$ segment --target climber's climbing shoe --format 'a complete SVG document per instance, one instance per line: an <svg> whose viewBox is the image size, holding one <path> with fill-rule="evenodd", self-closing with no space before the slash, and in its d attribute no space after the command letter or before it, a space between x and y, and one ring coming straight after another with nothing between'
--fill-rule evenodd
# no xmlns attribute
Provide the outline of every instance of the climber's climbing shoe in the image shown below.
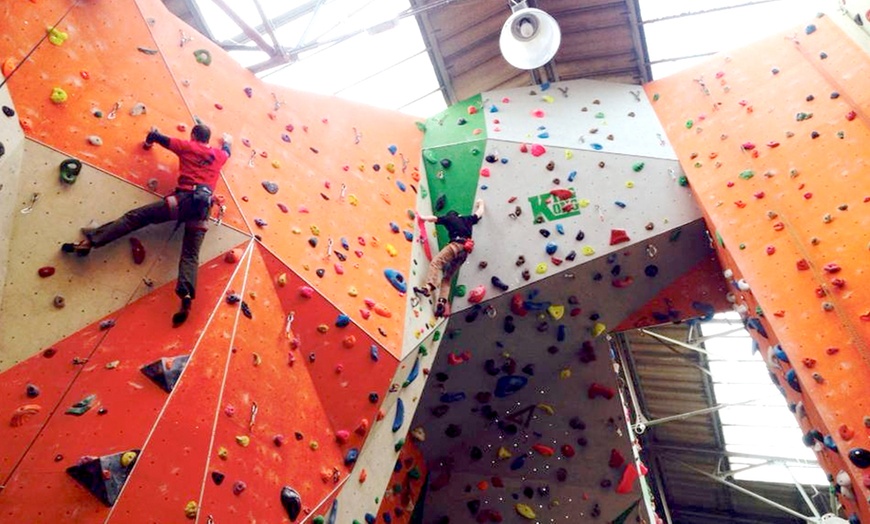
<svg viewBox="0 0 870 524"><path fill-rule="evenodd" d="M436 309L434 313L436 317L445 317L447 313L446 312L446 302L447 302L445 298L439 298L437 304Z"/></svg>
<svg viewBox="0 0 870 524"><path fill-rule="evenodd" d="M172 319L173 327L177 327L184 323L187 319L192 305L192 297L189 295L185 295L181 300L181 307L179 311L172 315Z"/></svg>
<svg viewBox="0 0 870 524"><path fill-rule="evenodd" d="M66 243L62 244L61 248L62 252L71 254L74 253L81 257L87 256L90 252L92 247L89 241L81 241L77 243Z"/></svg>
<svg viewBox="0 0 870 524"><path fill-rule="evenodd" d="M417 287L413 287L413 291L417 294L421 295L428 298L430 296L430 292L428 288L427 287L421 288Z"/></svg>

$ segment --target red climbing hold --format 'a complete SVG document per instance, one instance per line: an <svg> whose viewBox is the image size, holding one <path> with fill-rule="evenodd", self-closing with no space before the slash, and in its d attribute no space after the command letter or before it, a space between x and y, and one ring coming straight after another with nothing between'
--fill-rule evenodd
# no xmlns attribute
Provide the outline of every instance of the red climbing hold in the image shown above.
<svg viewBox="0 0 870 524"><path fill-rule="evenodd" d="M561 200L566 200L572 198L574 195L572 190L561 188L551 189L550 194Z"/></svg>
<svg viewBox="0 0 870 524"><path fill-rule="evenodd" d="M576 452L574 448L569 444L565 444L561 446L561 451L562 455L568 458L575 456Z"/></svg>
<svg viewBox="0 0 870 524"><path fill-rule="evenodd" d="M857 113L854 111L849 111L846 115L846 117L847 121L851 121L855 119L857 117Z"/></svg>
<svg viewBox="0 0 870 524"><path fill-rule="evenodd" d="M531 148L531 152L532 156L539 157L546 153L546 149L542 145L538 144L534 144Z"/></svg>
<svg viewBox="0 0 870 524"><path fill-rule="evenodd" d="M519 316L524 317L528 312L524 306L524 302L523 298L521 294L514 294L511 299L510 309L513 314Z"/></svg>
<svg viewBox="0 0 870 524"><path fill-rule="evenodd" d="M610 237L610 245L614 245L625 242L630 241L630 239L626 231L621 229L612 229Z"/></svg>
<svg viewBox="0 0 870 524"><path fill-rule="evenodd" d="M145 259L146 254L144 246L138 238L132 237L129 240L131 247L131 251L134 263L138 265L143 263Z"/></svg>
<svg viewBox="0 0 870 524"><path fill-rule="evenodd" d="M634 482L640 474L646 475L648 470L644 464L639 463L640 473L634 464L628 464L623 472L622 477L616 488L616 492L620 494L626 494L631 492Z"/></svg>
<svg viewBox="0 0 870 524"><path fill-rule="evenodd" d="M834 263L829 263L823 266L824 271L831 274L838 273L841 269L841 268L838 264Z"/></svg>
<svg viewBox="0 0 870 524"><path fill-rule="evenodd" d="M588 399L594 399L598 397L602 397L606 399L612 399L616 392L611 388L597 383L593 383L588 390Z"/></svg>
<svg viewBox="0 0 870 524"><path fill-rule="evenodd" d="M802 271L809 270L810 268L808 261L805 259L801 259L797 261L796 266L798 270Z"/></svg>
<svg viewBox="0 0 870 524"><path fill-rule="evenodd" d="M486 293L486 289L483 285L479 285L470 291L468 299L469 303L475 304L480 303L483 299Z"/></svg>
<svg viewBox="0 0 870 524"><path fill-rule="evenodd" d="M625 463L625 459L621 452L616 449L612 449L611 452L609 461L608 465L612 468L619 468Z"/></svg>
<svg viewBox="0 0 870 524"><path fill-rule="evenodd" d="M42 278L46 278L51 276L56 273L55 272L55 268L51 266L45 266L38 269L38 275Z"/></svg>
<svg viewBox="0 0 870 524"><path fill-rule="evenodd" d="M541 455L547 457L553 456L555 452L553 448L542 444L532 444L532 449Z"/></svg>

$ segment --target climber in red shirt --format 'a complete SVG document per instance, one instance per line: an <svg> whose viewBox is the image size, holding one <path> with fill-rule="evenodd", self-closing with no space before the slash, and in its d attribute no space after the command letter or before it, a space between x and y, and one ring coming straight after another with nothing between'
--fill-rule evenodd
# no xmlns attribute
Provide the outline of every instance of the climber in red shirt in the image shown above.
<svg viewBox="0 0 870 524"><path fill-rule="evenodd" d="M176 190L161 200L129 211L118 219L94 228L81 228L85 239L77 243L67 243L62 245L63 252L86 256L92 248L98 248L145 226L174 220L185 225L175 293L181 298L181 308L173 317L173 325L178 326L187 319L195 294L195 290L200 248L208 227L208 220L214 189L222 168L231 154L232 136L223 134L221 148L209 147L211 132L206 125L196 124L191 131L190 141L163 135L154 127L148 134L145 141L146 150L156 143L176 154L179 159L179 172Z"/></svg>

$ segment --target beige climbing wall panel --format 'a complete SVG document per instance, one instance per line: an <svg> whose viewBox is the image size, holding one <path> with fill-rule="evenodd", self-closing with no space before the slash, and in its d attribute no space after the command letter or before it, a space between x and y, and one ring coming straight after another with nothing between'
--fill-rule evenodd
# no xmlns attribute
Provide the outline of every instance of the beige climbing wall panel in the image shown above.
<svg viewBox="0 0 870 524"><path fill-rule="evenodd" d="M0 90L0 103L4 111L0 116L0 145L2 153L0 157L0 308L3 302L3 289L8 266L8 252L11 240L12 226L16 212L14 203L21 174L21 167L24 151L24 135L18 123L14 110L14 105L7 90L4 85ZM4 330L0 323L0 331Z"/></svg>
<svg viewBox="0 0 870 524"><path fill-rule="evenodd" d="M23 145L23 154L28 160L21 165L21 184L15 200L10 242L8 271L0 313L0 369L5 369L59 339L71 334L91 322L148 293L147 279L156 287L176 278L183 228L174 231L175 222L147 228L129 235L141 240L146 250L146 260L140 265L134 264L128 239L123 238L82 258L60 253L60 244L79 240L81 227L114 220L134 207L157 201L157 197L131 184L84 164L75 184L63 184L59 178L59 166L67 157L43 145L27 140ZM249 238L231 228L212 224L202 248L200 259L205 262L245 241ZM56 272L47 278L39 277L38 269L51 266ZM65 306L60 309L53 304L57 296L63 297Z"/></svg>

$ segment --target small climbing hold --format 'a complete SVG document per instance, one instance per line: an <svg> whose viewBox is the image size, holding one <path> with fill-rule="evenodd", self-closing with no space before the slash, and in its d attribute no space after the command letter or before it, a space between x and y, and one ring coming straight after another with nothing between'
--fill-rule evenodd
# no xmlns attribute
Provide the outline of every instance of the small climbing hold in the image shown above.
<svg viewBox="0 0 870 524"><path fill-rule="evenodd" d="M274 195L278 192L279 188L277 183L270 181L264 181L263 180L262 185L267 192Z"/></svg>
<svg viewBox="0 0 870 524"><path fill-rule="evenodd" d="M60 173L60 180L64 183L69 184L73 184L76 180L82 168L82 163L76 159L69 158L61 162L59 167Z"/></svg>
<svg viewBox="0 0 870 524"><path fill-rule="evenodd" d="M205 49L198 49L193 52L196 62L206 66L210 65L212 61L212 57L210 52Z"/></svg>
<svg viewBox="0 0 870 524"><path fill-rule="evenodd" d="M88 143L94 146L101 146L103 143L102 138L96 135L89 135L87 138Z"/></svg>

